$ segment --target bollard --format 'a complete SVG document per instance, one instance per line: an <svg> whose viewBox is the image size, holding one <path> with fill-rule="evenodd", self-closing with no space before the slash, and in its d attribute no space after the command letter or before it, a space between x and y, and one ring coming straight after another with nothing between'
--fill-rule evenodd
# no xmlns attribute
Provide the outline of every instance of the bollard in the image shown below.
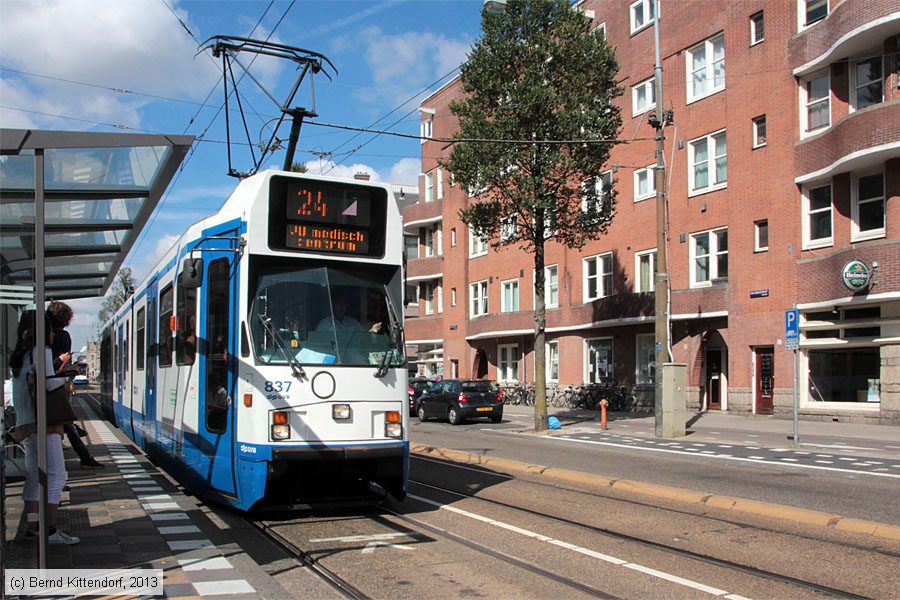
<svg viewBox="0 0 900 600"><path fill-rule="evenodd" d="M608 399L602 399L600 403L601 409L601 428L604 432L607 430L607 413Z"/></svg>

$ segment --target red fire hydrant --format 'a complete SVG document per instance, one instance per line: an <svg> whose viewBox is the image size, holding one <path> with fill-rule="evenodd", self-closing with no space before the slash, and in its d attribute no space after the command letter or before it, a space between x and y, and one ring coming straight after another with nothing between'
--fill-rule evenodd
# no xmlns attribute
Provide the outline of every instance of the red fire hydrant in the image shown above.
<svg viewBox="0 0 900 600"><path fill-rule="evenodd" d="M607 412L608 400L603 398L600 402L601 410L601 428L603 431L607 430Z"/></svg>

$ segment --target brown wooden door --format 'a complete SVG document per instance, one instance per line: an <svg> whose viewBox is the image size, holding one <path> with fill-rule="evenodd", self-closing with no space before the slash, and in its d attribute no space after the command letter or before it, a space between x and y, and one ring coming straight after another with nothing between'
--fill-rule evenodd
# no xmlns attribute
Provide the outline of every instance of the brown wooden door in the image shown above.
<svg viewBox="0 0 900 600"><path fill-rule="evenodd" d="M721 394L722 372L722 351L719 349L710 349L706 351L707 395L707 408L710 410L721 410Z"/></svg>
<svg viewBox="0 0 900 600"><path fill-rule="evenodd" d="M774 348L768 347L755 349L756 359L756 373L755 377L756 381L755 392L757 414L773 414L774 365Z"/></svg>

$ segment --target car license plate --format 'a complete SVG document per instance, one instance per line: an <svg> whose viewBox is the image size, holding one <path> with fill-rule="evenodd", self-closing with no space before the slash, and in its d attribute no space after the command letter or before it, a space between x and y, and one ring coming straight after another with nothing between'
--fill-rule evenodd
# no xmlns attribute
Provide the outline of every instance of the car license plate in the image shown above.
<svg viewBox="0 0 900 600"><path fill-rule="evenodd" d="M479 407L475 410L480 412L485 411L491 411L492 409L492 407Z"/></svg>

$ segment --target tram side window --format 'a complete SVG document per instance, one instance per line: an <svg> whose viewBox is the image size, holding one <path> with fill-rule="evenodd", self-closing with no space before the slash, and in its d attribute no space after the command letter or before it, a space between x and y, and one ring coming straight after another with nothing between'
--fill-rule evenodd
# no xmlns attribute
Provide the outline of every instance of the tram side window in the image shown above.
<svg viewBox="0 0 900 600"><path fill-rule="evenodd" d="M193 365L195 361L197 345L196 325L197 317L197 290L178 286L177 303L177 329L175 342L176 360L177 365Z"/></svg>
<svg viewBox="0 0 900 600"><path fill-rule="evenodd" d="M228 341L230 336L229 325L229 260L219 259L210 263L206 285L208 297L206 319L207 329L206 380L206 411L205 418L207 430L213 433L223 433L227 430L228 408Z"/></svg>
<svg viewBox="0 0 900 600"><path fill-rule="evenodd" d="M174 290L171 284L160 293L159 305L158 352L159 367L167 367L172 365L172 338L171 321L174 307L173 302Z"/></svg>
<svg viewBox="0 0 900 600"><path fill-rule="evenodd" d="M129 352L130 347L129 344L130 322L126 321L123 340L123 369L125 374L130 373Z"/></svg>
<svg viewBox="0 0 900 600"><path fill-rule="evenodd" d="M136 335L135 366L136 370L143 370L145 361L145 308L140 308L137 313Z"/></svg>

